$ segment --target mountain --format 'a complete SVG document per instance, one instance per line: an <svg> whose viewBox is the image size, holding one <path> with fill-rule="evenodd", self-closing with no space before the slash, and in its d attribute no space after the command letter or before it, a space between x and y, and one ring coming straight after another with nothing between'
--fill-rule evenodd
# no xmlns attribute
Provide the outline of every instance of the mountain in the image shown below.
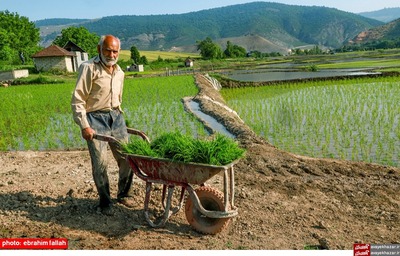
<svg viewBox="0 0 400 256"><path fill-rule="evenodd" d="M363 12L358 14L360 15L369 18L378 20L379 21L386 22L384 23L390 22L399 18L400 18L400 7L396 7L398 8L385 8L380 10L369 12Z"/></svg>
<svg viewBox="0 0 400 256"><path fill-rule="evenodd" d="M181 14L165 15L132 15L104 17L96 20L86 20L76 23L65 24L61 26L84 26L91 32L99 34L114 34L121 39L123 49L128 49L133 45L142 50L156 50L196 52L196 42L209 37L224 49L228 40L235 44L242 46L249 51L256 50L263 52L279 52L284 53L293 48L308 45L317 45L325 47L336 48L353 38L361 32L383 24L383 22L333 8L289 5L269 2L254 2L252 3L242 4ZM45 40L49 41L49 34L55 38L56 30L46 34ZM46 27L48 31L50 27L48 23ZM39 26L41 32L44 26Z"/></svg>
<svg viewBox="0 0 400 256"><path fill-rule="evenodd" d="M36 27L40 29L41 46L45 47L49 46L56 37L58 35L59 35L62 30L62 29L67 28L71 26L82 26L84 23L89 22L94 20L86 19L76 19L56 18L52 18L54 19L49 19L39 20L34 22Z"/></svg>
<svg viewBox="0 0 400 256"><path fill-rule="evenodd" d="M388 23L381 26L375 27L365 31L363 31L350 41L350 43L364 44L367 43L371 42L394 41L399 41L400 35L400 18L398 19Z"/></svg>

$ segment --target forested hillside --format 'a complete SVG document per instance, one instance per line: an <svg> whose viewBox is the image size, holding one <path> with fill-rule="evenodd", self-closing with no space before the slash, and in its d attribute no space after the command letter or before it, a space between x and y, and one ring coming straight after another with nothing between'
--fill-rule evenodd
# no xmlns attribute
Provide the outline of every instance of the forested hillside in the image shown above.
<svg viewBox="0 0 400 256"><path fill-rule="evenodd" d="M122 48L129 49L133 44L141 50L190 51L196 51L196 42L208 37L224 46L228 40L244 47L249 51L256 50L263 52L285 52L289 49L306 45L317 45L336 48L354 37L361 32L383 24L382 22L332 8L299 6L265 2L255 2L249 3L175 15L116 16L104 17L100 19L76 24L86 27L89 31L99 34L113 33L120 37L122 42Z"/></svg>
<svg viewBox="0 0 400 256"><path fill-rule="evenodd" d="M381 26L375 27L363 32L359 33L354 39L350 41L350 45L356 45L355 49L362 48L370 49L371 48L378 49L395 48L400 47L400 19L396 20Z"/></svg>
<svg viewBox="0 0 400 256"><path fill-rule="evenodd" d="M360 13L359 14L365 17L366 17L378 20L387 23L385 22L390 22L400 18L400 7L398 7L396 8L385 8L380 10L368 12L364 12ZM399 6L400 6L400 0L399 2Z"/></svg>

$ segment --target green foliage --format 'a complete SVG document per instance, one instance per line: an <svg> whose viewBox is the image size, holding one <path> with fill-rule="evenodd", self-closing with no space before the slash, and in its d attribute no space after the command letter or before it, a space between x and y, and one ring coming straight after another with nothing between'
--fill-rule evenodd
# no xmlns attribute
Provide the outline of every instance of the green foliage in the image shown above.
<svg viewBox="0 0 400 256"><path fill-rule="evenodd" d="M0 151L13 150L37 150L79 148L86 147L86 142L82 139L79 127L73 122L70 105L71 96L76 80L76 74L62 75L62 81L56 84L38 84L11 86L7 88L0 87L0 108L4 111L0 116ZM164 132L171 130L179 129L182 133L196 137L208 135L203 125L192 115L185 111L181 99L186 96L195 96L198 91L192 76L173 76L169 77L131 78L125 79L122 109L123 107L125 118L134 128L144 131L151 138L155 137ZM41 75L25 78L30 84L34 81L49 83L61 78L50 73L42 78L34 78Z"/></svg>
<svg viewBox="0 0 400 256"><path fill-rule="evenodd" d="M39 33L39 29L36 28L33 22L30 22L27 17L20 16L15 13L11 13L8 11L2 11L0 14L0 60L8 61L15 64L20 63L19 54L23 53L27 61L30 60L30 56L38 50L38 44L40 40Z"/></svg>
<svg viewBox="0 0 400 256"><path fill-rule="evenodd" d="M201 55L203 59L218 59L222 58L222 51L219 45L213 42L211 38L209 37L208 36L205 40L197 42L197 50L199 50Z"/></svg>
<svg viewBox="0 0 400 256"><path fill-rule="evenodd" d="M177 131L173 132L167 132L158 137L150 144L146 142L138 142L138 140L134 140L122 146L125 152L129 154L134 154L171 159L173 161L189 163L188 162L216 165L226 165L243 156L245 152L245 150L239 147L235 141L220 134L217 134L214 139L205 140L184 135Z"/></svg>
<svg viewBox="0 0 400 256"><path fill-rule="evenodd" d="M391 38L385 39L384 38L377 40L370 41L363 43L353 44L349 44L345 45L335 51L339 52L343 52L360 51L367 51L381 49L389 49L400 48L400 34L399 32L397 38L389 39Z"/></svg>
<svg viewBox="0 0 400 256"><path fill-rule="evenodd" d="M319 69L317 65L313 64L308 66L305 68L305 69L310 72L317 72Z"/></svg>
<svg viewBox="0 0 400 256"><path fill-rule="evenodd" d="M140 61L140 54L136 46L132 45L134 46L131 46L130 51L130 58L133 62L135 64L141 64L139 63Z"/></svg>
<svg viewBox="0 0 400 256"><path fill-rule="evenodd" d="M319 250L320 249L320 245L305 245L304 248L304 250Z"/></svg>
<svg viewBox="0 0 400 256"><path fill-rule="evenodd" d="M220 134L217 134L214 139L210 140L200 140L198 139L193 141L194 152L192 162L205 163L216 165L224 165L230 163L235 160L243 156L245 150L239 147L237 143L227 137Z"/></svg>
<svg viewBox="0 0 400 256"><path fill-rule="evenodd" d="M221 93L229 106L236 111L245 122L258 134L264 137L274 146L293 153L315 157L325 157L370 162L394 166L400 166L399 158L400 150L398 142L400 138L398 118L399 114L399 108L393 108L400 100L400 84L397 77L376 77L372 78L358 78L343 80L310 81L302 83L287 83L283 85L277 85L228 89L222 89Z"/></svg>
<svg viewBox="0 0 400 256"><path fill-rule="evenodd" d="M156 157L158 156L152 149L150 145L147 141L140 139L131 139L129 143L121 145L123 149L124 152L128 152L132 154L143 155L145 156Z"/></svg>
<svg viewBox="0 0 400 256"><path fill-rule="evenodd" d="M36 21L34 22L37 27L46 26L59 26L63 25L74 24L78 23L85 22L89 21L89 19L78 19L60 18L50 18L52 19L47 19Z"/></svg>
<svg viewBox="0 0 400 256"><path fill-rule="evenodd" d="M358 43L349 43L344 45L335 51L339 52L360 51L376 50L379 49L392 49L400 47L400 20L398 19L383 25L373 28L368 31L368 36Z"/></svg>
<svg viewBox="0 0 400 256"><path fill-rule="evenodd" d="M132 45L130 49L130 58L133 62L135 64L141 64L145 65L149 64L149 63L146 56L141 56L139 51L136 46Z"/></svg>
<svg viewBox="0 0 400 256"><path fill-rule="evenodd" d="M56 37L56 39L52 43L61 47L64 47L67 42L71 41L80 47L89 54L90 57L97 55L97 45L99 41L100 37L94 33L90 33L86 28L82 27L69 27L61 31L61 35Z"/></svg>
<svg viewBox="0 0 400 256"><path fill-rule="evenodd" d="M317 45L316 44L313 48L309 49L299 49L301 48L292 49L292 55L318 55L328 53L329 49L328 51L324 51Z"/></svg>
<svg viewBox="0 0 400 256"><path fill-rule="evenodd" d="M67 120L71 119L71 113L70 105L68 104L73 86L65 84L54 84L52 85L29 85L13 86L6 88L0 88L0 108L4 111L0 118L0 150L22 150L30 148L38 150L45 148L52 148L57 141L65 147L72 146L76 140L66 135L64 139L60 134L65 133L73 129L72 122L65 124L62 118L64 114L68 117ZM54 129L48 129L49 124L54 124Z"/></svg>
<svg viewBox="0 0 400 256"><path fill-rule="evenodd" d="M46 77L41 74L40 73L38 77L28 79L26 78L22 78L16 79L13 83L14 85L33 84L57 84L64 83L64 81L50 78L48 77Z"/></svg>
<svg viewBox="0 0 400 256"><path fill-rule="evenodd" d="M123 40L123 49L129 49L131 42L127 39L136 37L135 44L140 50L168 50L175 46L192 45L199 40L209 37L214 40L228 38L236 38L248 35L257 35L274 42L284 42L290 45L321 44L332 47L339 47L349 35L356 35L362 30L366 30L375 26L384 24L376 20L366 18L358 15L329 8L310 6L297 6L268 2L254 2L249 3L182 14L164 15L129 15L105 17L95 21L82 24L91 31L100 35L112 31ZM148 38L152 38L150 44Z"/></svg>
<svg viewBox="0 0 400 256"><path fill-rule="evenodd" d="M183 66L183 61L180 57L178 58L172 59L170 58L164 59L160 56L157 56L159 57L155 60L149 63L146 64L148 64L150 69L153 70L158 70L168 68L172 69L177 68ZM144 57L146 56L141 56ZM146 60L147 62L147 59Z"/></svg>
<svg viewBox="0 0 400 256"><path fill-rule="evenodd" d="M191 162L192 160L193 150L192 137L184 135L179 132L175 131L176 132L165 133L158 137L151 143L151 147L160 157L165 158L171 159L175 161L186 162Z"/></svg>
<svg viewBox="0 0 400 256"><path fill-rule="evenodd" d="M255 50L256 51L252 51L248 53L248 57L253 57L258 59L270 57L275 57L282 56L282 54L278 52L263 53L259 51Z"/></svg>
<svg viewBox="0 0 400 256"><path fill-rule="evenodd" d="M227 45L225 50L224 52L224 56L228 58L236 58L245 57L247 53L246 49L240 46L232 44L230 41L227 41Z"/></svg>
<svg viewBox="0 0 400 256"><path fill-rule="evenodd" d="M139 62L140 64L144 64L145 65L149 64L149 63L146 56L141 56Z"/></svg>

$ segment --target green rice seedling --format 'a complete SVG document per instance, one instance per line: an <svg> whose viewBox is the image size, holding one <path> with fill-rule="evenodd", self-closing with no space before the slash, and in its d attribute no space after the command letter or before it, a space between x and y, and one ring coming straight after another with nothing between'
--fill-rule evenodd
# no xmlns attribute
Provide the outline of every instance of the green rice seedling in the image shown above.
<svg viewBox="0 0 400 256"><path fill-rule="evenodd" d="M152 150L156 151L158 155L162 156L164 158L172 159L173 161L184 162L192 162L193 156L193 141L192 137L184 135L177 131L173 132L164 133L153 141L151 145Z"/></svg>
<svg viewBox="0 0 400 256"><path fill-rule="evenodd" d="M227 137L220 134L218 134L211 140L194 140L195 148L195 153L193 157L193 162L201 162L210 164L215 165L225 165L237 159L242 157L245 151L244 149L239 147L235 141Z"/></svg>
<svg viewBox="0 0 400 256"><path fill-rule="evenodd" d="M383 78L368 78L339 81L323 81L251 88L223 89L221 92L228 105L237 112L246 123L257 133L279 148L298 154L302 154L314 157L344 158L350 160L371 162L389 165L400 166L399 158L400 148L398 137L400 126L400 115L399 108L394 108L400 100L400 84L396 78L381 77Z"/></svg>
<svg viewBox="0 0 400 256"><path fill-rule="evenodd" d="M79 128L73 121L70 104L71 96L75 85L72 79L64 83L54 84L43 84L12 86L8 88L0 88L0 107L3 111L0 117L0 151L13 150L32 150L69 149L86 147L86 142L81 136ZM176 76L174 77L130 78L125 79L122 108L130 127L144 131L150 138L158 136L162 133L170 130L179 129L185 134L195 137L209 135L202 124L193 115L185 111L181 99L188 96L195 96L198 91L192 76Z"/></svg>
<svg viewBox="0 0 400 256"><path fill-rule="evenodd" d="M143 155L153 157L159 157L157 153L151 149L150 145L151 144L146 141L141 139L131 139L129 143L123 144L121 145L123 152L130 154Z"/></svg>
<svg viewBox="0 0 400 256"><path fill-rule="evenodd" d="M148 78L126 79L124 90L123 107L126 118L132 124L134 128L144 131L151 138L158 137L164 132L171 132L178 129L184 134L196 137L208 135L202 124L192 115L186 112L181 100L184 97L197 95L198 90L195 85L193 77L189 76L177 76L175 77L156 77Z"/></svg>
<svg viewBox="0 0 400 256"><path fill-rule="evenodd" d="M204 163L210 163L212 162L211 155L210 153L212 149L211 148L210 142L206 140L195 140L194 142L193 140L193 145L195 153L194 154L194 159L192 159L193 162Z"/></svg>
<svg viewBox="0 0 400 256"><path fill-rule="evenodd" d="M212 139L208 139L194 138L183 134L178 131L167 132L158 137L150 143L147 143L132 141L122 147L125 153L157 157L169 159L173 161L187 163L189 162L216 165L220 166L228 164L244 156L245 150L238 145L235 141L223 135L218 134Z"/></svg>

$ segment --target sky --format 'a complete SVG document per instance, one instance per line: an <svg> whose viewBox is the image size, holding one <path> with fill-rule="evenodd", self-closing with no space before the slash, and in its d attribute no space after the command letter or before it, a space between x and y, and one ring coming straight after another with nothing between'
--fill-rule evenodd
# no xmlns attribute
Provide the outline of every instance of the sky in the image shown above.
<svg viewBox="0 0 400 256"><path fill-rule="evenodd" d="M179 14L232 5L254 2L258 0L159 0L144 0L140 1L124 0L70 0L66 1L48 0L0 0L0 11L9 11L29 18L30 21L53 18L68 18L91 19L117 15L146 15L169 14ZM276 2L290 5L313 6L320 6L336 8L340 10L355 13L374 11L380 10L385 8L400 7L400 0L272 0L267 2Z"/></svg>

